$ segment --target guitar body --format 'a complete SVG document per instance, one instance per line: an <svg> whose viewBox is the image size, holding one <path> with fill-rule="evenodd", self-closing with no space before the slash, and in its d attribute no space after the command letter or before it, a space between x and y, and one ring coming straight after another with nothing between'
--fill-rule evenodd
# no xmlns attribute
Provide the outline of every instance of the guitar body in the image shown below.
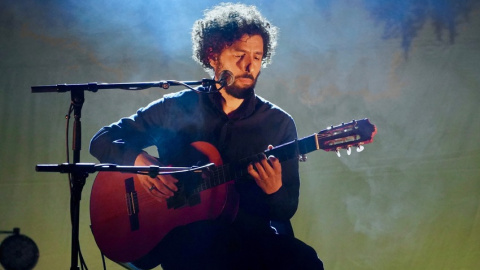
<svg viewBox="0 0 480 270"><path fill-rule="evenodd" d="M232 181L187 196L180 199L181 203L176 199L177 195L171 198L175 202L169 201L158 202L143 187L135 174L116 172L100 172L97 176L92 187L90 206L91 228L97 244L101 251L110 259L117 262L132 262L145 256L173 229L180 226L203 220L210 220L219 218L233 220L238 208L238 198ZM221 158L214 146L204 142L197 142L191 145L205 155L216 165L221 165ZM189 178L183 179L179 178L179 183L190 180Z"/></svg>

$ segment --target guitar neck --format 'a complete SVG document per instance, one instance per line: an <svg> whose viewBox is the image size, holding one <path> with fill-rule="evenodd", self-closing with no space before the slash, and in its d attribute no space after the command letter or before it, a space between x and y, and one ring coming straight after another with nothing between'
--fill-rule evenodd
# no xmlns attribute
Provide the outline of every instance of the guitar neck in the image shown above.
<svg viewBox="0 0 480 270"><path fill-rule="evenodd" d="M298 158L299 154L305 154L319 149L318 147L317 134L313 134L313 135L297 140L289 142L253 156L242 159L236 163L227 164L214 167L210 172L210 177L206 179L202 183L198 188L198 191L202 191L227 182L233 180L242 178L248 175L247 168L249 163L261 160L266 156L274 155L277 158L282 162L291 159Z"/></svg>
<svg viewBox="0 0 480 270"><path fill-rule="evenodd" d="M280 145L272 149L266 151L259 155L264 155L268 156L272 155L278 158L281 162L295 158L299 158L300 155L303 155L320 149L320 147L317 133L316 133L309 136Z"/></svg>
<svg viewBox="0 0 480 270"><path fill-rule="evenodd" d="M199 191L207 189L227 182L233 180L242 178L248 174L246 168L251 162L255 162L272 155L279 159L281 162L292 159L302 159L305 154L321 149L325 151L338 151L341 149L348 149L353 146L361 147L365 144L371 143L377 131L376 127L370 123L368 119L363 119L359 120L354 120L348 123L343 123L337 126L333 126L312 135L283 144L250 157L239 160L239 162L218 166L210 170L211 176L204 181L199 187Z"/></svg>

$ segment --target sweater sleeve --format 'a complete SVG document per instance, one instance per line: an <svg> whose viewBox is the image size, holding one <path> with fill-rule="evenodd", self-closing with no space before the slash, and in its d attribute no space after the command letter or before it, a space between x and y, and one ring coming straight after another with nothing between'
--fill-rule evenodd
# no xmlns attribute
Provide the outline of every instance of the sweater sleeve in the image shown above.
<svg viewBox="0 0 480 270"><path fill-rule="evenodd" d="M299 165L297 157L289 160L282 162L282 187L276 192L267 196L267 201L270 211L270 219L275 220L289 220L295 213L298 207L299 197L300 178L299 175ZM297 131L293 119L290 120L285 132L284 143L294 141L297 137Z"/></svg>
<svg viewBox="0 0 480 270"><path fill-rule="evenodd" d="M154 127L162 126L162 120L161 116L165 106L163 98L148 105L147 107L139 109L136 114L129 117L123 118L117 122L102 128L95 134L90 143L90 153L102 163L112 163L124 165L133 165L136 158L145 148L155 144L155 141L152 135Z"/></svg>

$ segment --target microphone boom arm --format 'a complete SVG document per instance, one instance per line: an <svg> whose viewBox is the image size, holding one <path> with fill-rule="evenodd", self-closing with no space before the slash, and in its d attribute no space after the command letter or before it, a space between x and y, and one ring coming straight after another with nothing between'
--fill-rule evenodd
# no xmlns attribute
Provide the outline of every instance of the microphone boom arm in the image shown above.
<svg viewBox="0 0 480 270"><path fill-rule="evenodd" d="M87 91L96 92L99 90L108 89L136 90L142 90L154 87L160 87L158 88L168 89L171 85L176 86L180 85L196 90L189 86L201 85L205 87L213 85L218 82L212 79L203 79L200 81L182 81L168 80L153 82L145 82L123 83L98 83L94 82L83 84L66 84L48 85L32 86L31 89L32 93L41 93L56 92L61 93L70 91L83 90Z"/></svg>
<svg viewBox="0 0 480 270"><path fill-rule="evenodd" d="M146 89L154 87L162 88L166 90L171 86L184 86L195 91L205 93L210 93L214 89L217 91L226 86L232 85L235 79L235 78L232 72L228 70L223 70L219 76L219 81L215 81L214 79L203 79L199 81L186 81L166 80L154 82L144 82L122 83L100 83L94 82L83 84L66 84L48 85L32 86L31 89L32 93L41 93L56 92L61 93L69 91L87 91L96 92L102 89L112 89L133 90L133 91ZM210 90L207 91L200 91L192 87L190 87L200 85ZM218 89L210 86L215 86L216 84L220 84L222 88Z"/></svg>

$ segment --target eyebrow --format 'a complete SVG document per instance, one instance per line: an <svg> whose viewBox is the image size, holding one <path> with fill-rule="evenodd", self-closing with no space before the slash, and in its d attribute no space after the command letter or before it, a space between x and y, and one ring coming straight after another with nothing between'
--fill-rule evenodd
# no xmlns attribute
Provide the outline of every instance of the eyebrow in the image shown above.
<svg viewBox="0 0 480 270"><path fill-rule="evenodd" d="M232 48L233 51L236 52L248 53L249 51L243 49L237 48ZM263 57L264 52L262 51L257 51L253 53L257 55L262 55Z"/></svg>

